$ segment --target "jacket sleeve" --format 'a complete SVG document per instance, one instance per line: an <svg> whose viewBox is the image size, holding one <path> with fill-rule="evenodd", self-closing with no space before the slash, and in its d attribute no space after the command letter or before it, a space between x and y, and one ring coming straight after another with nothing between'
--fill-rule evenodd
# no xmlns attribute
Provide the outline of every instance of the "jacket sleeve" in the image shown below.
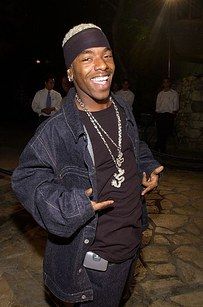
<svg viewBox="0 0 203 307"><path fill-rule="evenodd" d="M143 141L139 141L139 156L140 168L141 172L145 172L148 174L149 174L156 168L160 166L160 163L156 160L154 158L152 153L147 144Z"/></svg>
<svg viewBox="0 0 203 307"><path fill-rule="evenodd" d="M55 109L58 110L60 109L61 105L62 97L60 93L57 93L56 96L56 104Z"/></svg>
<svg viewBox="0 0 203 307"><path fill-rule="evenodd" d="M88 222L88 220L95 216L95 213L91 205L90 200L85 194L84 189L74 189L68 190L56 175L53 166L46 161L51 161L42 145L40 150L43 150L43 155L35 149L33 144L28 144L24 150L20 158L19 166L14 170L11 181L13 189L17 197L25 208L33 217L37 222L41 226L49 232L58 236L65 237L69 237L73 234Z"/></svg>

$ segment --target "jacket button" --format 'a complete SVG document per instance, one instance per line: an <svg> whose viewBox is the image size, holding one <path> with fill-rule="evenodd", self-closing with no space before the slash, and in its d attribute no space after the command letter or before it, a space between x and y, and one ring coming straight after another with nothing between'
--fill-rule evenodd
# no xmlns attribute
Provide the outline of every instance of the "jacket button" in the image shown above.
<svg viewBox="0 0 203 307"><path fill-rule="evenodd" d="M89 239L85 239L84 242L86 244L90 243L89 242Z"/></svg>
<svg viewBox="0 0 203 307"><path fill-rule="evenodd" d="M82 271L81 267L78 271L80 274Z"/></svg>
<svg viewBox="0 0 203 307"><path fill-rule="evenodd" d="M86 295L82 295L82 297L81 297L83 300L86 299Z"/></svg>

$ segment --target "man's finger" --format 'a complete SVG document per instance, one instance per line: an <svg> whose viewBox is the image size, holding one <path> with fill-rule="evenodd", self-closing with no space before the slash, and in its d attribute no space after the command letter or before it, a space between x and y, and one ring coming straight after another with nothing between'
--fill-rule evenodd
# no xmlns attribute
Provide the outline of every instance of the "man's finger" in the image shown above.
<svg viewBox="0 0 203 307"><path fill-rule="evenodd" d="M147 182L147 177L145 172L143 172L142 184L144 184L144 186Z"/></svg>
<svg viewBox="0 0 203 307"><path fill-rule="evenodd" d="M150 186L148 187L142 191L141 195L143 196L144 195L152 189Z"/></svg>
<svg viewBox="0 0 203 307"><path fill-rule="evenodd" d="M152 173L157 175L161 172L163 171L164 167L162 166L160 166L156 168Z"/></svg>
<svg viewBox="0 0 203 307"><path fill-rule="evenodd" d="M109 200L105 201L96 203L98 202L91 202L94 210L95 210L95 211L104 209L112 205L114 202L113 200Z"/></svg>
<svg viewBox="0 0 203 307"><path fill-rule="evenodd" d="M147 179L146 172L143 172L143 179Z"/></svg>
<svg viewBox="0 0 203 307"><path fill-rule="evenodd" d="M158 184L156 183L154 183L147 186L146 184L146 188L142 191L141 195L143 195L150 191L155 189L156 187L157 189Z"/></svg>
<svg viewBox="0 0 203 307"><path fill-rule="evenodd" d="M87 197L91 196L92 192L93 194L93 189L91 188L87 189L85 192L86 196L89 196Z"/></svg>

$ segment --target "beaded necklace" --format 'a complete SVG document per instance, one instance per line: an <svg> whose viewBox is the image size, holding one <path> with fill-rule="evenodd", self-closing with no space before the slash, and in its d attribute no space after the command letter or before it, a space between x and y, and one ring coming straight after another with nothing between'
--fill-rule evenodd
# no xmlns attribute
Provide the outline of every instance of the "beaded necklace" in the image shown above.
<svg viewBox="0 0 203 307"><path fill-rule="evenodd" d="M118 172L113 174L113 178L111 182L112 187L120 188L122 183L125 181L125 177L123 176L125 172L125 170L121 168L121 166L124 161L124 159L122 151L122 126L119 111L115 103L112 98L113 97L110 97L110 101L113 105L116 114L118 126L118 140L117 144L115 143L109 135L100 124L90 111L86 108L84 103L82 101L76 93L75 99L76 97L76 99L80 105L83 111L85 111L94 127L103 142L107 149L115 165ZM117 149L118 154L116 158L114 157L110 148L105 138L106 137Z"/></svg>

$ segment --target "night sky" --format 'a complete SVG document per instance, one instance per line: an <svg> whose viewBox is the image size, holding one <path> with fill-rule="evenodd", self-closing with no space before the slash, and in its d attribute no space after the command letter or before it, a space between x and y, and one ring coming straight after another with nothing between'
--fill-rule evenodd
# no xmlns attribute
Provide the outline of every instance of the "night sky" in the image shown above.
<svg viewBox="0 0 203 307"><path fill-rule="evenodd" d="M99 1L74 0L74 1L37 0L33 1L21 0L16 1L2 0L0 6L1 16L0 20L1 42L1 61L8 63L11 59L15 61L14 65L22 65L30 63L38 58L43 62L51 62L60 63L62 60L62 50L61 45L63 37L70 27L82 22L91 22L100 23L99 11L96 8L96 3L100 7Z"/></svg>
<svg viewBox="0 0 203 307"><path fill-rule="evenodd" d="M29 105L35 91L44 86L44 77L48 74L53 74L56 78L56 87L59 86L61 76L65 73L65 67L62 50L62 40L68 30L75 25L84 22L92 22L102 26L102 20L99 9L102 5L103 1L91 1L81 0L67 1L61 0L57 1L53 0L34 0L36 1L20 0L16 1L12 0L3 0L0 4L0 52L1 74L0 80L1 84L1 97L4 102L3 105L4 115L1 111L1 116L5 117L7 113L10 113L10 104L12 103L14 109L21 107L22 101L27 99ZM35 63L40 59L40 64Z"/></svg>
<svg viewBox="0 0 203 307"><path fill-rule="evenodd" d="M44 86L44 79L47 74L53 74L56 79L56 89L60 88L60 79L65 73L65 67L62 49L62 41L67 31L73 26L83 22L91 22L96 24L101 27L108 37L113 48L112 38L113 23L118 12L121 18L126 14L124 22L129 21L129 28L126 27L126 33L120 33L117 37L117 41L123 40L123 46L121 43L121 53L127 59L137 58L136 69L140 64L144 63L142 48L138 57L136 52L132 55L130 47L126 49L125 40L128 39L128 43L137 40L141 42L146 30L145 24L148 24L148 29L152 28L164 4L164 0L75 0L71 1L67 0L17 0L0 0L0 56L1 72L0 76L2 108L3 112L0 112L0 118L4 118L8 115L11 116L11 105L14 111L12 115L21 114L22 110L31 110L30 106L32 98L36 91ZM157 65L159 60L163 59L166 72L167 64L167 46L161 43L160 47L156 44L154 50L157 54L154 53ZM159 78L158 73L162 73L160 69L153 71L148 70L148 66L146 66L145 78L151 74L154 80ZM140 32L136 39L133 32L131 37L129 34L135 26L140 27ZM140 81L141 85L151 86L152 82L146 82L146 78ZM188 2L179 0L173 3L179 3L183 11L183 4ZM166 24L166 15L162 19L162 27L164 28ZM128 3L126 9L119 12L118 6L124 7ZM128 71L131 76L135 76L136 71ZM116 73L121 66L116 63ZM127 63L129 70L132 65ZM194 1L200 4L200 0ZM142 73L142 66L139 71ZM127 10L131 6L131 11ZM38 65L36 60L40 60ZM135 84L137 87L137 80Z"/></svg>

